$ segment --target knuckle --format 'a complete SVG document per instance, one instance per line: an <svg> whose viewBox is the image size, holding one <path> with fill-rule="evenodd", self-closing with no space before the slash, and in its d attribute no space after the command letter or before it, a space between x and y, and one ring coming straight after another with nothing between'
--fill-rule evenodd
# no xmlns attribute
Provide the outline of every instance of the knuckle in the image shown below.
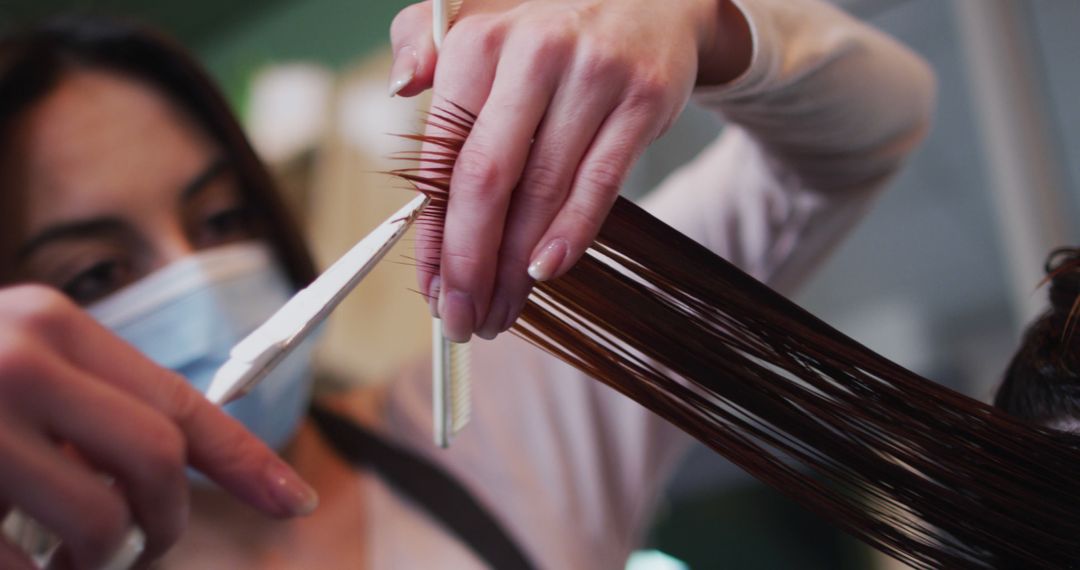
<svg viewBox="0 0 1080 570"><path fill-rule="evenodd" d="M585 85L601 85L608 83L622 81L626 74L626 65L620 58L601 47L585 47L579 59L578 68L581 82Z"/></svg>
<svg viewBox="0 0 1080 570"><path fill-rule="evenodd" d="M143 456L139 464L141 471L139 475L146 482L155 482L166 484L177 480L182 477L186 461L186 443L181 431L174 425L167 421L160 421L157 425L147 426L145 435L148 444L142 452Z"/></svg>
<svg viewBox="0 0 1080 570"><path fill-rule="evenodd" d="M625 174L623 166L619 161L610 158L596 159L581 174L582 185L592 193L581 197L587 203L599 201L597 197L589 198L589 196L601 196L606 197L615 195L619 192Z"/></svg>
<svg viewBox="0 0 1080 570"><path fill-rule="evenodd" d="M474 254L449 250L445 250L443 256L443 267L453 272L453 274L461 276L474 276L482 273L486 265L483 260Z"/></svg>
<svg viewBox="0 0 1080 570"><path fill-rule="evenodd" d="M534 63L545 67L550 67L555 64L565 61L572 51L575 41L568 26L550 22L539 29L528 31L528 40L531 45L532 58Z"/></svg>
<svg viewBox="0 0 1080 570"><path fill-rule="evenodd" d="M581 75L581 79L588 81L603 82L616 82L624 84L630 79L631 71L641 65L637 58L633 57L625 47L625 38L594 32L580 36L575 46L575 71Z"/></svg>
<svg viewBox="0 0 1080 570"><path fill-rule="evenodd" d="M495 191L503 176L500 168L497 162L488 158L492 155L482 149L470 147L462 150L455 164L453 176L457 184L452 186L451 195L453 200L453 193L479 194L483 196Z"/></svg>
<svg viewBox="0 0 1080 570"><path fill-rule="evenodd" d="M561 213L562 221L568 228L574 228L574 233L581 237L574 239L568 239L571 251L582 251L588 247L597 231L602 220L602 216L597 213L602 212L587 204L571 204Z"/></svg>
<svg viewBox="0 0 1080 570"><path fill-rule="evenodd" d="M184 378L177 374L163 369L162 373L164 377L160 381L154 382L157 389L157 397L163 409L168 411L168 415L178 424L182 425L187 424L198 411L199 406L202 402L201 398Z"/></svg>
<svg viewBox="0 0 1080 570"><path fill-rule="evenodd" d="M15 331L8 331L0 335L0 380L5 384L9 382L9 377L14 378L32 372L36 364L35 359L35 346L25 335Z"/></svg>
<svg viewBox="0 0 1080 570"><path fill-rule="evenodd" d="M21 285L5 291L2 313L8 325L32 333L47 334L63 326L74 310L74 304L58 291L48 286L36 285Z"/></svg>
<svg viewBox="0 0 1080 570"><path fill-rule="evenodd" d="M523 175L520 191L522 199L542 205L542 204L559 200L565 191L569 177L565 174L565 170L553 161L546 159L537 159L528 166Z"/></svg>
<svg viewBox="0 0 1080 570"><path fill-rule="evenodd" d="M474 58L486 58L498 53L506 37L506 28L499 20L491 16L477 14L464 18L454 23L454 33L446 36L446 49L463 49L472 54Z"/></svg>
<svg viewBox="0 0 1080 570"><path fill-rule="evenodd" d="M670 80L662 73L647 71L639 72L626 91L624 102L629 108L642 111L650 114L659 111L670 87Z"/></svg>
<svg viewBox="0 0 1080 570"><path fill-rule="evenodd" d="M17 331L8 331L0 336L0 394L3 394L5 400L18 400L34 393L39 397L44 393L49 391L54 377L46 372L43 368L44 363L39 345L27 334Z"/></svg>

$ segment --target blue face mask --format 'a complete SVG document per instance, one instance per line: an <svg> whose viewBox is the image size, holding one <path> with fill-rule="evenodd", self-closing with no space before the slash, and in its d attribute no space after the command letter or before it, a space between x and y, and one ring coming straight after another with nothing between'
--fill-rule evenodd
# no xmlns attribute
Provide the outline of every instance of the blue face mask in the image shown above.
<svg viewBox="0 0 1080 570"><path fill-rule="evenodd" d="M247 242L203 251L176 262L111 295L87 309L97 320L136 347L156 363L184 375L198 391L205 392L218 368L228 359L230 349L270 316L289 299L294 289L268 246L260 242ZM281 450L298 428L308 406L312 382L311 364L315 334L297 348L246 396L225 406L225 411L241 422L254 434L274 449Z"/></svg>

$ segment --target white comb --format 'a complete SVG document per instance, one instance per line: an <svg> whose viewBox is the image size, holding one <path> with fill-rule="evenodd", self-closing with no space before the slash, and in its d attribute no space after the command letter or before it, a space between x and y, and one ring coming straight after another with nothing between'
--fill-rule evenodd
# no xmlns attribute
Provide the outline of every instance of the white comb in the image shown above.
<svg viewBox="0 0 1080 570"><path fill-rule="evenodd" d="M433 38L437 49L441 49L441 45L446 34L460 10L463 0L434 0L433 5Z"/></svg>
<svg viewBox="0 0 1080 570"><path fill-rule="evenodd" d="M443 448L449 447L450 441L469 421L471 414L471 387L469 347L467 343L452 343L443 336L440 320L434 318L432 332L433 416L435 444ZM463 0L433 0L433 36L436 47L440 48L447 32L460 10Z"/></svg>
<svg viewBox="0 0 1080 570"><path fill-rule="evenodd" d="M432 358L434 440L439 447L448 448L451 440L467 424L471 415L471 401L470 352L468 343L454 343L443 337L440 320L433 318L433 354Z"/></svg>

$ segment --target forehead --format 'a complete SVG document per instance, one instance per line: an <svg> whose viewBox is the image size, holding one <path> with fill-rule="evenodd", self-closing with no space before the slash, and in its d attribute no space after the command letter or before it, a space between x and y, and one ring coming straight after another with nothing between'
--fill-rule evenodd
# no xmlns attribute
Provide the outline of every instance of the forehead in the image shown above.
<svg viewBox="0 0 1080 570"><path fill-rule="evenodd" d="M24 193L25 222L29 229L69 218L109 214L116 215L172 194L217 155L216 146L195 123L153 87L122 75L103 71L75 71L65 75L54 90L34 106L21 122L15 138L18 155L18 185Z"/></svg>

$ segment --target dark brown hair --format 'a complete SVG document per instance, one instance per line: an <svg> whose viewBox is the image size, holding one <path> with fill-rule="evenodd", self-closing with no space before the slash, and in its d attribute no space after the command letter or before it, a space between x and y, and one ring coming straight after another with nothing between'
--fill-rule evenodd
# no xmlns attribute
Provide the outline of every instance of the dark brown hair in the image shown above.
<svg viewBox="0 0 1080 570"><path fill-rule="evenodd" d="M514 331L532 343L646 406L770 485L871 545L919 568L1065 568L1080 562L1080 439L1027 423L912 373L854 341L628 201L619 198L590 250L566 276L536 286ZM475 117L461 108L437 110L428 121L449 134L423 137L428 144L417 167L397 172L426 194L446 200L454 156ZM438 209L426 227L436 226L445 208Z"/></svg>
<svg viewBox="0 0 1080 570"><path fill-rule="evenodd" d="M1049 309L1029 326L1018 350L1011 361L994 399L994 405L1011 415L1047 426L1058 426L1080 419L1080 337L1076 334L1080 288L1080 249L1068 247L1055 250L1048 257L1046 267L1050 304Z"/></svg>
<svg viewBox="0 0 1080 570"><path fill-rule="evenodd" d="M117 72L155 88L197 122L223 149L240 182L241 190L259 216L268 222L267 237L280 256L296 286L307 285L316 274L312 260L303 242L299 228L276 190L267 170L255 154L223 97L207 74L181 46L163 34L131 21L104 16L70 15L55 18L0 40L0 148L9 148L12 127L22 114L35 103L50 93L68 72L79 69L99 69Z"/></svg>

